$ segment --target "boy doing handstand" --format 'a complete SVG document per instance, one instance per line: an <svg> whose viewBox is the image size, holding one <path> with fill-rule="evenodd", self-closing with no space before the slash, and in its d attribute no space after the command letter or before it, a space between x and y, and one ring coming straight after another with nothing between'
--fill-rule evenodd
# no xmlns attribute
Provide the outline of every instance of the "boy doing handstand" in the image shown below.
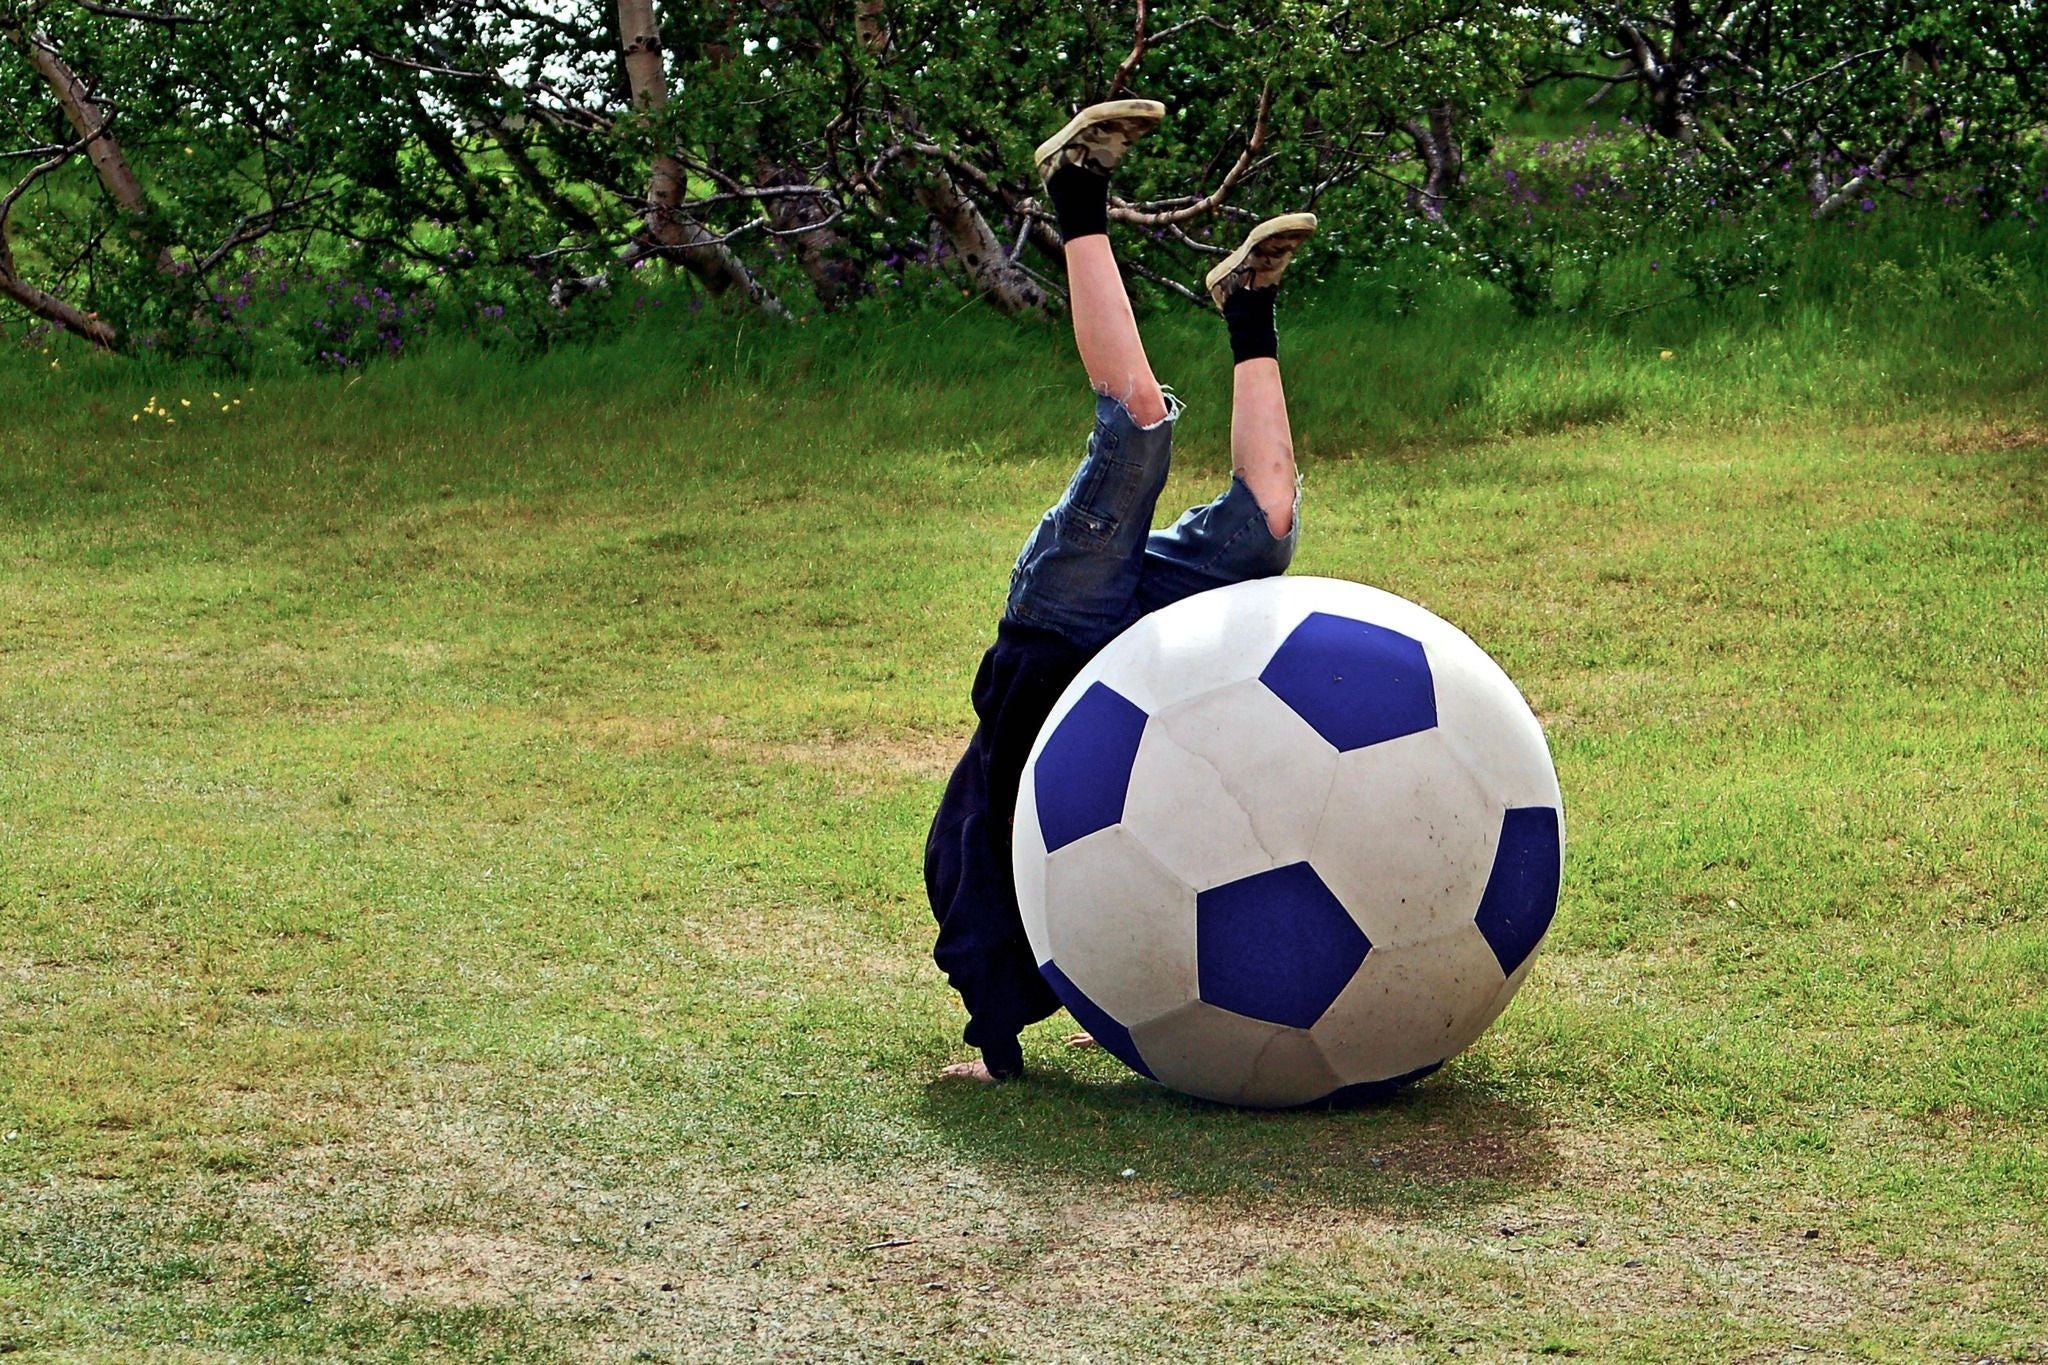
<svg viewBox="0 0 2048 1365"><path fill-rule="evenodd" d="M1310 214L1289 214L1260 223L1205 282L1227 322L1234 363L1230 486L1212 502L1190 510L1165 531L1151 531L1155 505L1167 478L1179 405L1152 373L1107 235L1109 176L1135 142L1161 122L1165 108L1151 101L1127 100L1090 106L1037 149L1036 158L1063 236L1075 343L1097 397L1094 429L1084 457L1060 501L1046 513L1018 556L1003 617L972 686L978 726L947 786L926 847L925 880L939 930L934 956L970 1014L964 1037L981 1058L945 1067L945 1076L991 1082L1023 1074L1019 1032L1056 1011L1060 1003L1040 974L1024 931L1012 879L1011 834L1018 789L1029 750L1058 697L1094 654L1139 617L1199 591L1282 573L1297 545L1297 479L1273 322L1277 287L1291 257L1316 227Z"/></svg>

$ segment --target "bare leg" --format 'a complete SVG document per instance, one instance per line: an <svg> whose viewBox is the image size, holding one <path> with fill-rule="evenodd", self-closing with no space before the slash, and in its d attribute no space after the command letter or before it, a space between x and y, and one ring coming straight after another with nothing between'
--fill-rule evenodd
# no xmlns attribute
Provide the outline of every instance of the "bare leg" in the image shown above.
<svg viewBox="0 0 2048 1365"><path fill-rule="evenodd" d="M1277 359L1260 357L1239 362L1234 368L1231 437L1233 467L1265 513L1270 531L1276 537L1285 537L1291 528L1296 489L1296 464L1283 386Z"/></svg>
<svg viewBox="0 0 2048 1365"><path fill-rule="evenodd" d="M1108 237L1099 233L1076 238L1065 245L1073 326L1078 349L1092 385L1097 391L1122 401L1139 426L1152 426L1164 419L1167 411L1164 396L1150 366Z"/></svg>

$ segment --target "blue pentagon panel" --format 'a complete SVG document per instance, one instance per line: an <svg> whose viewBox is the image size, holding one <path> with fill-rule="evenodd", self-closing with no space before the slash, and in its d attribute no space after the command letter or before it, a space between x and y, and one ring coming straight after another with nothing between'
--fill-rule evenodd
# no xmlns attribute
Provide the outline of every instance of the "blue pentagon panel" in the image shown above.
<svg viewBox="0 0 2048 1365"><path fill-rule="evenodd" d="M1304 1029L1313 1026L1350 980L1370 950L1371 943L1307 862L1298 862L1219 886L1197 895L1196 943L1200 999L1208 1003L1258 1020Z"/></svg>
<svg viewBox="0 0 2048 1365"><path fill-rule="evenodd" d="M1312 611L1277 650L1258 678L1342 753L1431 728L1436 724L1436 688L1420 641L1365 620Z"/></svg>
<svg viewBox="0 0 2048 1365"><path fill-rule="evenodd" d="M1096 682L1064 716L1040 752L1033 768L1039 824L1049 853L1121 820L1130 774L1147 718L1143 710L1104 684Z"/></svg>
<svg viewBox="0 0 2048 1365"><path fill-rule="evenodd" d="M1553 918L1559 896L1561 864L1558 811L1550 806L1510 808L1506 811L1493 867L1475 916L1476 924L1497 958L1504 974L1512 975L1540 941Z"/></svg>
<svg viewBox="0 0 2048 1365"><path fill-rule="evenodd" d="M1357 1083L1341 1087L1314 1104L1337 1108L1354 1107L1376 1103L1439 1070L1444 1063L1438 1060L1406 1074L1382 1080Z"/></svg>
<svg viewBox="0 0 2048 1365"><path fill-rule="evenodd" d="M1156 1079L1138 1051L1128 1030L1100 1008L1065 975L1054 962L1048 961L1039 965L1041 974L1079 1025L1101 1046L1138 1073L1150 1079Z"/></svg>

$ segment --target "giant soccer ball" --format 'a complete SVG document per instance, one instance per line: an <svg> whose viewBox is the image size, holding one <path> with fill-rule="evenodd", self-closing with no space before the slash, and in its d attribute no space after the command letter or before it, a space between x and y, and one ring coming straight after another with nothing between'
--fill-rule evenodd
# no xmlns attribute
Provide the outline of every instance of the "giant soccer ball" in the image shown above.
<svg viewBox="0 0 2048 1365"><path fill-rule="evenodd" d="M1354 582L1284 576L1203 592L1144 617L1104 648L1065 690L1037 738L1022 779L1014 830L1014 868L1023 922L1043 974L1079 1023L1128 1066L1177 1090L1224 1103L1271 1107L1364 1097L1422 1077L1473 1041L1510 1001L1554 915L1563 862L1560 790L1539 723L1507 675L1463 633L1413 602Z"/></svg>

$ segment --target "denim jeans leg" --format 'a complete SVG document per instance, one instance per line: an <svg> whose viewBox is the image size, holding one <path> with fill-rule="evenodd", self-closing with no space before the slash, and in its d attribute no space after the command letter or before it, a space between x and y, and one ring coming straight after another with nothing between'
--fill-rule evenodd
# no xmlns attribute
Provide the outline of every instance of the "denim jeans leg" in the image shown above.
<svg viewBox="0 0 2048 1365"><path fill-rule="evenodd" d="M1167 417L1147 428L1138 425L1120 400L1099 394L1095 424L1087 452L1061 500L1047 512L1020 553L1012 577L1006 619L1058 632L1083 647L1100 647L1136 618L1138 588L1151 520L1170 465L1173 430L1180 408L1169 394Z"/></svg>
<svg viewBox="0 0 2048 1365"><path fill-rule="evenodd" d="M1146 614L1200 591L1280 574L1289 566L1299 540L1299 497L1288 534L1275 538L1263 510L1240 476L1233 475L1230 487L1209 504L1190 509L1170 527L1149 536L1142 562L1138 599L1139 611Z"/></svg>

